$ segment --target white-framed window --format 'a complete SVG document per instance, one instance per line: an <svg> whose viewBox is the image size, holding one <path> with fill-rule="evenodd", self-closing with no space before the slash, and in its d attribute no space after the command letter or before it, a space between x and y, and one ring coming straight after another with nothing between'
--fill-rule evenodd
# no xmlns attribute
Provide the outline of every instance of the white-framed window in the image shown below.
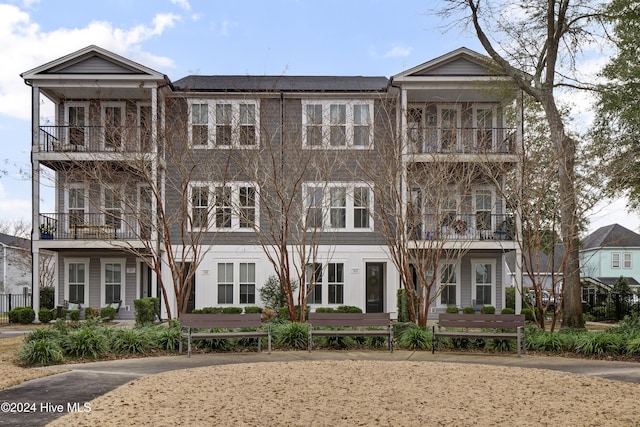
<svg viewBox="0 0 640 427"><path fill-rule="evenodd" d="M116 230L121 230L124 210L124 187L119 185L115 186L104 187L102 193L102 201L104 221L105 224L112 227Z"/></svg>
<svg viewBox="0 0 640 427"><path fill-rule="evenodd" d="M259 100L249 99L227 99L221 100L189 99L188 104L188 125L189 139L192 147L199 148L256 148L259 144L260 131L259 127L260 109Z"/></svg>
<svg viewBox="0 0 640 427"><path fill-rule="evenodd" d="M473 194L475 210L476 230L480 233L479 238L489 238L492 236L493 224L492 224L494 204L494 194L492 189L484 188L479 189L475 189Z"/></svg>
<svg viewBox="0 0 640 427"><path fill-rule="evenodd" d="M310 99L302 101L302 139L304 148L329 148L338 149L345 148L364 149L372 147L374 138L373 119L374 104L372 100L353 101L339 100L320 100Z"/></svg>
<svg viewBox="0 0 640 427"><path fill-rule="evenodd" d="M344 263L329 263L327 268L328 298L328 304L344 304Z"/></svg>
<svg viewBox="0 0 640 427"><path fill-rule="evenodd" d="M103 132L102 132L104 148L114 150L122 148L124 140L125 122L125 102L103 102L101 105L101 121Z"/></svg>
<svg viewBox="0 0 640 427"><path fill-rule="evenodd" d="M65 105L65 122L67 126L66 139L67 142L76 149L87 145L88 139L88 133L86 127L89 123L89 103L85 102L67 102Z"/></svg>
<svg viewBox="0 0 640 427"><path fill-rule="evenodd" d="M472 298L475 302L475 305L495 305L496 273L496 261L492 259L483 260L479 259L477 260L471 260L472 272L471 270L472 280Z"/></svg>
<svg viewBox="0 0 640 427"><path fill-rule="evenodd" d="M624 252L626 253L623 253L623 269L632 269L632 253L628 252Z"/></svg>
<svg viewBox="0 0 640 427"><path fill-rule="evenodd" d="M88 191L84 183L75 183L71 184L67 184L65 190L65 201L66 211L68 215L68 227L71 232L73 232L76 225L84 224L88 206L89 204L88 195Z"/></svg>
<svg viewBox="0 0 640 427"><path fill-rule="evenodd" d="M371 217L373 210L373 197L371 189L366 183L335 183L323 184L305 183L303 187L304 201L304 209L305 227L310 228L321 228L326 231L373 231L373 222Z"/></svg>
<svg viewBox="0 0 640 427"><path fill-rule="evenodd" d="M441 151L454 151L458 150L461 139L461 104L439 104L437 107L437 115L438 119L437 123L438 135L438 146Z"/></svg>
<svg viewBox="0 0 640 427"><path fill-rule="evenodd" d="M217 263L217 275L218 297L218 304L233 304L234 272L234 264L229 262L230 263Z"/></svg>
<svg viewBox="0 0 640 427"><path fill-rule="evenodd" d="M306 265L306 289L308 293L307 302L309 304L322 304L322 281L323 271L322 264L318 263L311 263Z"/></svg>
<svg viewBox="0 0 640 427"><path fill-rule="evenodd" d="M459 279L458 264L445 262L441 264L439 271L440 275L440 292L439 305L444 307L451 306L460 306L459 284L458 281Z"/></svg>
<svg viewBox="0 0 640 427"><path fill-rule="evenodd" d="M240 304L255 304L256 300L256 263L247 263L243 262L239 264L240 273L239 278Z"/></svg>
<svg viewBox="0 0 640 427"><path fill-rule="evenodd" d="M122 259L101 259L101 282L102 286L101 293L101 304L104 305L124 301L125 283L125 270L126 260Z"/></svg>
<svg viewBox="0 0 640 427"><path fill-rule="evenodd" d="M65 299L71 303L86 305L88 304L89 296L88 276L89 272L89 258L65 258L64 262L65 266L64 275L65 273Z"/></svg>
<svg viewBox="0 0 640 427"><path fill-rule="evenodd" d="M222 231L250 231L259 224L259 212L258 189L255 184L238 182L228 183L193 182L189 187L189 207L192 217L193 229L208 229Z"/></svg>
<svg viewBox="0 0 640 427"><path fill-rule="evenodd" d="M619 269L621 266L621 254L618 252L612 252L611 255L611 268L614 269Z"/></svg>
<svg viewBox="0 0 640 427"><path fill-rule="evenodd" d="M494 131L497 125L497 109L495 104L473 104L473 120L472 124L473 128L473 136L474 148L479 151L489 151L495 149L495 133Z"/></svg>

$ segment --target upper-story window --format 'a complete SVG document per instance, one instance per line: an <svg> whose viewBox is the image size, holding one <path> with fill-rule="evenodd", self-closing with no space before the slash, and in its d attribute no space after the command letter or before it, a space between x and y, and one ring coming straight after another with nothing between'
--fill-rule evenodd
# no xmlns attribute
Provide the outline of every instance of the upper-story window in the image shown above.
<svg viewBox="0 0 640 427"><path fill-rule="evenodd" d="M198 229L227 230L252 230L258 222L258 193L256 185L249 183L191 183L189 197L193 228Z"/></svg>
<svg viewBox="0 0 640 427"><path fill-rule="evenodd" d="M632 255L630 252L627 252L623 253L623 268L626 269L631 269L632 267Z"/></svg>
<svg viewBox="0 0 640 427"><path fill-rule="evenodd" d="M618 252L615 252L611 253L611 268L616 269L620 268L620 258L621 254Z"/></svg>
<svg viewBox="0 0 640 427"><path fill-rule="evenodd" d="M122 148L124 142L125 132L125 102L104 102L101 107L101 112L103 135L103 143L105 148L114 150Z"/></svg>
<svg viewBox="0 0 640 427"><path fill-rule="evenodd" d="M193 147L224 148L257 147L259 139L259 102L255 100L194 100L189 100L189 138Z"/></svg>
<svg viewBox="0 0 640 427"><path fill-rule="evenodd" d="M354 231L359 230L370 231L374 228L371 217L373 210L373 199L371 189L365 183L341 183L319 184L309 183L304 186L305 227L310 228L321 228L327 231Z"/></svg>
<svg viewBox="0 0 640 427"><path fill-rule="evenodd" d="M308 148L354 148L359 149L370 148L373 143L373 101L357 101L351 102L335 100L303 100L302 105L302 131L303 147Z"/></svg>

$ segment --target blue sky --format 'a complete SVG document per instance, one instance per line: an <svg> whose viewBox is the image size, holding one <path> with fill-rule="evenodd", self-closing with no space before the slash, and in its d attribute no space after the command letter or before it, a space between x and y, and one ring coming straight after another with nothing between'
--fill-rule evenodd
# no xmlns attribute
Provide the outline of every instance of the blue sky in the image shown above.
<svg viewBox="0 0 640 427"><path fill-rule="evenodd" d="M31 186L29 181L30 121L30 91L20 77L21 73L91 44L95 44L162 72L174 81L189 74L323 75L363 75L388 77L462 46L484 52L472 33L461 28L444 32L445 23L429 10L439 4L434 0L405 0L398 2L383 0L315 0L246 0L242 1L196 0L102 0L96 1L64 0L17 0L0 2L0 92L0 142L2 148L0 169L6 169L8 174L0 178L0 220L30 219ZM639 222L636 215L626 216L623 202L617 202L594 214L594 227L616 222L637 231ZM44 206L50 206L51 200L43 200Z"/></svg>

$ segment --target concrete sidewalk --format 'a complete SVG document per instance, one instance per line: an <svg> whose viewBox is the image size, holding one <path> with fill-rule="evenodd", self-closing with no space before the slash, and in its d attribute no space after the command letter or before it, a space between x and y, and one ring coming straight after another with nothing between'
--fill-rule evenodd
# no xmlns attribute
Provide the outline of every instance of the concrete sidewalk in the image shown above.
<svg viewBox="0 0 640 427"><path fill-rule="evenodd" d="M640 384L640 363L603 361L541 356L529 356L518 358L511 354L500 355L492 354L443 352L432 354L428 351L406 351L400 350L393 353L382 351L315 351L311 353L304 351L276 351L272 353L213 353L192 355L191 359L184 355L133 359L53 366L39 369L51 370L70 369L68 372L34 380L0 391L0 403L29 404L28 413L11 412L3 411L0 415L0 425L23 426L35 426L44 425L73 409L81 409L85 403L134 379L163 372L181 369L241 363L262 363L313 360L368 360L430 362L448 362L464 364L480 364L553 370Z"/></svg>

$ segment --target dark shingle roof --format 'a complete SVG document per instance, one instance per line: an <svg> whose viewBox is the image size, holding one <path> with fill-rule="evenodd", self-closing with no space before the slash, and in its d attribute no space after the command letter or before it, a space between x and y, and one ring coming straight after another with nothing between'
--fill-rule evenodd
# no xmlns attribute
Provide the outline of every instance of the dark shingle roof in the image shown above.
<svg viewBox="0 0 640 427"><path fill-rule="evenodd" d="M239 75L220 75L216 76L190 75L178 80L173 83L174 88L179 91L228 92L303 92L307 91L320 92L367 92L386 91L390 81L385 77L339 76L261 76Z"/></svg>
<svg viewBox="0 0 640 427"><path fill-rule="evenodd" d="M558 273L561 265L564 254L564 249L563 245L556 245L553 256L554 256L553 261L550 255L542 251L538 251L531 254L531 261L537 264L537 265L529 267L533 269L539 268L539 273L551 273L553 272ZM505 254L507 265L512 272L515 270L515 260L516 254L514 250ZM525 250L523 254L523 264L528 263L529 251Z"/></svg>
<svg viewBox="0 0 640 427"><path fill-rule="evenodd" d="M640 247L640 235L624 227L617 224L613 224L599 228L583 240L582 249L589 249L609 247L609 248L624 247Z"/></svg>
<svg viewBox="0 0 640 427"><path fill-rule="evenodd" d="M23 238L0 233L0 244L12 247L16 247L26 249L31 249L31 241Z"/></svg>
<svg viewBox="0 0 640 427"><path fill-rule="evenodd" d="M611 287L612 287L619 278L620 277L598 277L597 280ZM640 287L640 284L635 278L631 277L626 277L629 286L634 287Z"/></svg>

